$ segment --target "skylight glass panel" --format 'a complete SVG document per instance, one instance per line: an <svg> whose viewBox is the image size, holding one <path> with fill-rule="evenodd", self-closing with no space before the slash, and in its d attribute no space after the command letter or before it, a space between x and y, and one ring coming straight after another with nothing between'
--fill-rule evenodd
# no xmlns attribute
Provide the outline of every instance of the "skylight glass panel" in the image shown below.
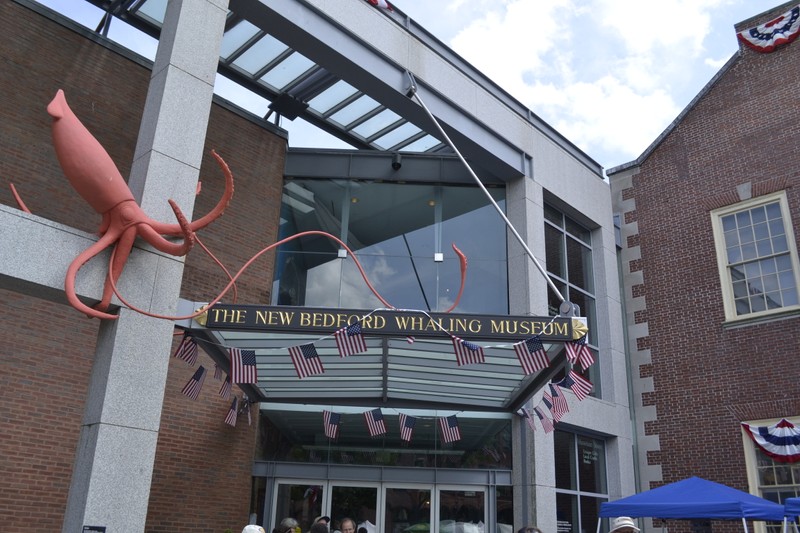
<svg viewBox="0 0 800 533"><path fill-rule="evenodd" d="M406 146L401 148L402 151L417 152L422 152L426 151L435 146L441 144L439 140L434 137L430 135L426 135L426 136L419 139Z"/></svg>
<svg viewBox="0 0 800 533"><path fill-rule="evenodd" d="M353 132L365 138L367 138L384 129L401 119L399 115L389 109L385 109L353 129Z"/></svg>
<svg viewBox="0 0 800 533"><path fill-rule="evenodd" d="M330 87L309 101L310 108L322 114L323 114L356 93L357 89L341 79L335 83Z"/></svg>
<svg viewBox="0 0 800 533"><path fill-rule="evenodd" d="M108 38L136 53L154 61L158 46L158 40L119 19L114 18L112 24L109 25Z"/></svg>
<svg viewBox="0 0 800 533"><path fill-rule="evenodd" d="M241 108L257 116L263 117L267 113L268 109L269 101L256 93L223 76L218 73L215 78L214 93L219 96L231 102Z"/></svg>
<svg viewBox="0 0 800 533"><path fill-rule="evenodd" d="M224 59L228 58L242 46L260 31L258 27L246 20L237 24L225 33L222 40L220 52L220 57Z"/></svg>
<svg viewBox="0 0 800 533"><path fill-rule="evenodd" d="M137 9L136 13L146 19L160 27L162 27L165 16L167 4L167 0L147 0Z"/></svg>
<svg viewBox="0 0 800 533"><path fill-rule="evenodd" d="M268 64L274 60L282 53L287 50L287 46L270 35L265 35L239 56L232 64L252 75L264 68Z"/></svg>
<svg viewBox="0 0 800 533"><path fill-rule="evenodd" d="M86 2L76 3L65 6L64 1L54 0L36 0L40 4L46 6L55 11L87 28L94 30L99 24L105 13L106 12Z"/></svg>
<svg viewBox="0 0 800 533"><path fill-rule="evenodd" d="M260 80L282 91L288 85L316 65L313 62L299 53L295 52L266 73Z"/></svg>
<svg viewBox="0 0 800 533"><path fill-rule="evenodd" d="M342 109L333 114L330 118L345 127L360 117L377 108L379 105L375 100L365 95L363 95Z"/></svg>
<svg viewBox="0 0 800 533"><path fill-rule="evenodd" d="M421 130L416 126L409 122L407 122L392 130L372 142L381 149L388 149L401 143L407 139L420 133Z"/></svg>

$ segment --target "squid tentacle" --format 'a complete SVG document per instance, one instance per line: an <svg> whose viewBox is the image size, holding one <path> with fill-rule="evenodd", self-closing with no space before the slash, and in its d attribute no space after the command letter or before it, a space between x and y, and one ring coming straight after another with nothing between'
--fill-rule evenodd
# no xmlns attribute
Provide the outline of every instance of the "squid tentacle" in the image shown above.
<svg viewBox="0 0 800 533"><path fill-rule="evenodd" d="M81 267L94 257L110 246L119 239L119 235L115 233L107 233L80 254L72 262L67 270L65 278L65 293L68 301L71 305L91 318L97 318L113 320L118 318L117 316L94 309L84 304L77 296L75 285L77 274Z"/></svg>

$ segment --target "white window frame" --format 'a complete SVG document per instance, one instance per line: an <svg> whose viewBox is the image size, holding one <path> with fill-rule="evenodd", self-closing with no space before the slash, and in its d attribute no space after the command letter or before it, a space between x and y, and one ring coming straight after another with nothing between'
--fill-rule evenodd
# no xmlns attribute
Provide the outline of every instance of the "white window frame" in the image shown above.
<svg viewBox="0 0 800 533"><path fill-rule="evenodd" d="M780 205L781 213L788 242L789 253L796 285L798 292L800 292L800 264L787 197L785 191L779 191L711 211L711 218L719 273L724 306L725 318L727 322L741 321L794 311L800 310L800 304L796 305L738 315L736 311L733 288L733 284L728 266L726 249L721 219L727 215L778 201Z"/></svg>
<svg viewBox="0 0 800 533"><path fill-rule="evenodd" d="M763 497L760 490L760 484L758 470L758 465L755 442L748 435L746 429L741 426L741 435L743 447L749 492L754 495L759 497ZM793 424L800 425L800 420L798 417L791 416L779 418L743 421L752 426L772 426L780 422L784 418ZM755 521L753 524L753 533L767 533L766 523L762 521Z"/></svg>

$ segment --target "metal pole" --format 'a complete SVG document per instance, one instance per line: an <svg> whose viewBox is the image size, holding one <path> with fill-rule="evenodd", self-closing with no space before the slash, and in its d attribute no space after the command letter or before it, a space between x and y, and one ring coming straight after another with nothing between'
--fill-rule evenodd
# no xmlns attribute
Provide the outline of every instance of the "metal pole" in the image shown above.
<svg viewBox="0 0 800 533"><path fill-rule="evenodd" d="M407 97L414 97L429 117L447 144L451 147L477 184L484 193L504 221L506 225L522 246L537 268L544 277L552 291L559 299L563 303L565 299L527 245L483 184L433 115L419 96L415 80L413 76L410 72L406 71L410 84L406 92Z"/></svg>

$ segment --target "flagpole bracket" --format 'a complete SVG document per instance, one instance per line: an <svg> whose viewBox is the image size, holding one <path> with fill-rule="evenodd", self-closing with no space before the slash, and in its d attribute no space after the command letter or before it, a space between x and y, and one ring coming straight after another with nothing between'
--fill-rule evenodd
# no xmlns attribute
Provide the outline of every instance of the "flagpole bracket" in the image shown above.
<svg viewBox="0 0 800 533"><path fill-rule="evenodd" d="M405 71L408 81L408 86L405 91L406 97L410 98L414 97L417 91L417 86L416 81L413 75L410 71Z"/></svg>

